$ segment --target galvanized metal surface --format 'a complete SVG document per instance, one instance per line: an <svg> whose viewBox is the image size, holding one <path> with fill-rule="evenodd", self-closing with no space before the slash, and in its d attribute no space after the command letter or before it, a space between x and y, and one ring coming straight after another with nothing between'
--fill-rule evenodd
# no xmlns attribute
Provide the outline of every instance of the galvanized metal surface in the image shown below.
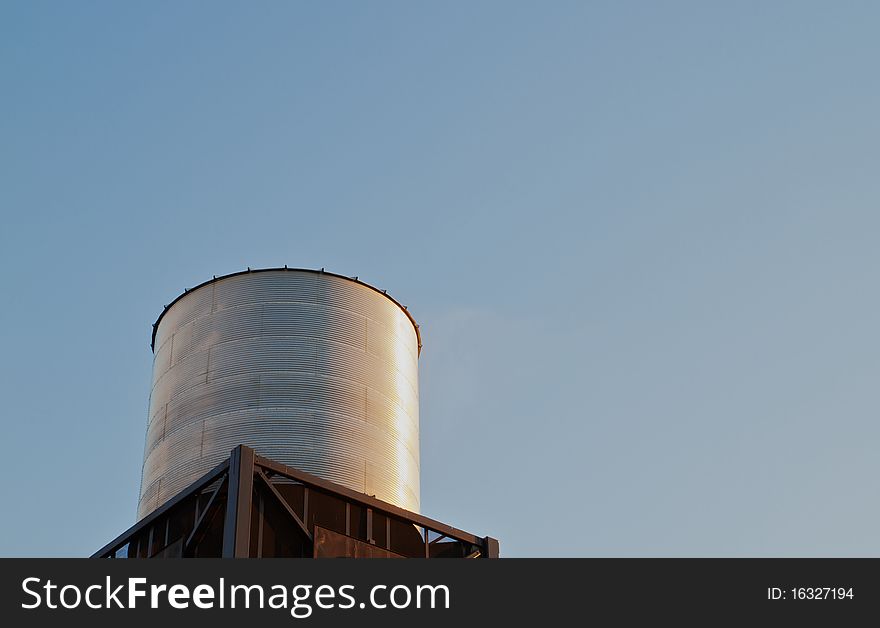
<svg viewBox="0 0 880 628"><path fill-rule="evenodd" d="M252 447L260 454L412 511L419 511L418 333L413 320L396 301L362 282L319 271L275 269L218 278L183 294L164 311L154 331L154 370L138 517L144 517L227 457L230 450L240 444Z"/></svg>

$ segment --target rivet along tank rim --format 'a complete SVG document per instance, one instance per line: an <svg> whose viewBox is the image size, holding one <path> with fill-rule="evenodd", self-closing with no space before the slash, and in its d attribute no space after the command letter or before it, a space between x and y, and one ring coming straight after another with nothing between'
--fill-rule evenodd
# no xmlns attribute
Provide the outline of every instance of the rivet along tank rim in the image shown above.
<svg viewBox="0 0 880 628"><path fill-rule="evenodd" d="M418 513L419 505L418 357L422 346L418 326L407 308L381 290L352 277L316 270L283 267L251 270L215 277L185 292L166 306L154 325L151 342L154 364L138 519L144 517L226 457L235 445L245 444L268 457Z"/></svg>

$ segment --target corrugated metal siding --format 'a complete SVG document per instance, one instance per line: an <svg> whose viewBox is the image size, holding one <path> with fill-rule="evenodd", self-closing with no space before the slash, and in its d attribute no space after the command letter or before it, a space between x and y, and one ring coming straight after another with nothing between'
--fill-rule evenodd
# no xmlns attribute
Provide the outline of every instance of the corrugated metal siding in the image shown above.
<svg viewBox="0 0 880 628"><path fill-rule="evenodd" d="M153 379L138 517L142 518L228 456L230 450L241 443L252 447L260 454L417 512L419 503L418 338L410 318L391 299L365 285L333 275L297 270L277 270L231 276L203 285L179 298L162 316L156 331Z"/></svg>

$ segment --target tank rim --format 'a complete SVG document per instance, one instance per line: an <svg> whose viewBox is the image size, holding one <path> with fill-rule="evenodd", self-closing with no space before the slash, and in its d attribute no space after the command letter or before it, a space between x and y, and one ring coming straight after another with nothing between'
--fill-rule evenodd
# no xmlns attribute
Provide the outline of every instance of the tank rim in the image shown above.
<svg viewBox="0 0 880 628"><path fill-rule="evenodd" d="M255 269L248 268L247 270L216 276L191 288L186 289L168 304L164 306L163 310L152 326L150 349L155 353L155 343L158 327L163 317L178 301L192 292L203 287L231 277L255 273L284 271L301 272L307 272L322 275L327 275L347 280L366 287L386 297L406 314L414 328L418 345L418 354L420 355L422 343L419 326L407 308L385 291L365 282L359 280L357 276L351 277L321 269L299 268L285 266Z"/></svg>

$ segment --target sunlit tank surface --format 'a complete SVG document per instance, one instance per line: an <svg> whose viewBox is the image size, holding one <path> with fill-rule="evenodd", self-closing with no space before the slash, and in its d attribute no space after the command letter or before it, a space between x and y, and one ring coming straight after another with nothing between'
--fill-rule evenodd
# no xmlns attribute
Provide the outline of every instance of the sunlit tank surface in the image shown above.
<svg viewBox="0 0 880 628"><path fill-rule="evenodd" d="M162 312L153 329L154 364L138 517L143 518L229 456L230 450L242 443L262 455L417 513L419 509L419 449L418 362L420 339L417 325L404 307L383 292L354 279L321 271L282 268L251 271L216 278L184 293Z"/></svg>

